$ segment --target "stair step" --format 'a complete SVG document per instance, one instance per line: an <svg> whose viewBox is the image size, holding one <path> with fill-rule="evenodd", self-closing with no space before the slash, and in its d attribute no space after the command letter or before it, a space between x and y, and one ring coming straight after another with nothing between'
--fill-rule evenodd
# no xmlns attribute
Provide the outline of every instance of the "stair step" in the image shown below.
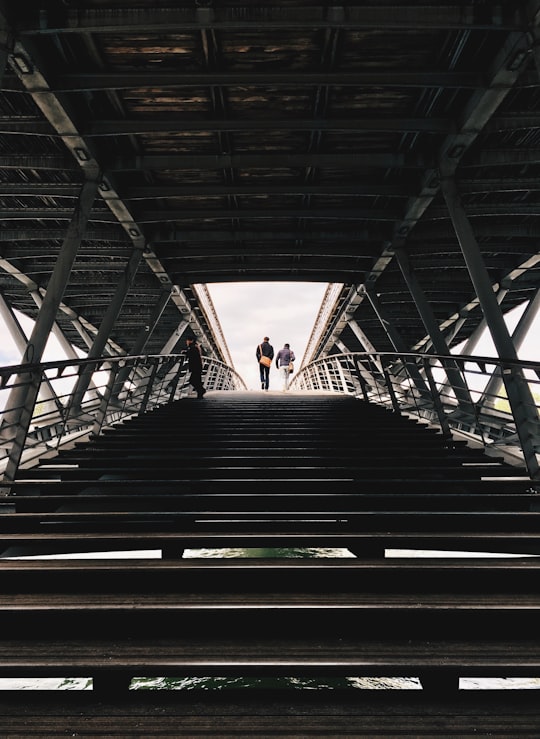
<svg viewBox="0 0 540 739"><path fill-rule="evenodd" d="M388 591L395 597L399 594L414 594L415 599L429 593L442 597L441 582L444 578L444 596L484 595L519 594L526 597L535 590L540 570L540 559L532 557L493 558L391 558L379 560L366 560L352 557L287 558L188 558L176 560L150 559L114 559L0 560L0 591L9 603L10 594L35 594L38 600L48 594L101 593L104 598L109 594L134 593L161 594L202 593L209 591L239 593L246 591L260 594L308 592L314 594L347 593L372 594Z"/></svg>
<svg viewBox="0 0 540 739"><path fill-rule="evenodd" d="M472 532L487 532L502 533L506 531L536 534L540 538L540 511L517 512L497 511L492 512L404 511L358 511L339 508L330 512L306 507L301 510L281 511L261 511L246 509L239 511L187 510L70 512L0 514L0 534L12 532L28 533L33 532L62 532L94 530L113 530L119 533L135 530L160 531L179 531L213 527L217 534L224 528L234 531L242 531L246 528L255 533L258 529L265 532L269 526L278 526L284 531L293 528L299 532L314 530L323 523L327 531L370 533L374 531L390 533L431 532L461 532L465 536Z"/></svg>
<svg viewBox="0 0 540 739"><path fill-rule="evenodd" d="M248 506L257 511L288 511L297 509L330 511L347 509L353 511L455 511L515 511L540 510L540 499L536 493L510 493L506 494L490 493L436 493L432 494L384 493L315 493L308 491L257 493L253 492L237 493L157 493L146 494L125 490L123 494L114 494L101 490L91 494L72 493L68 491L58 495L18 495L10 498L18 512L51 512L58 509L82 511L140 511L157 512L161 510L176 511L190 510L237 511L245 510Z"/></svg>
<svg viewBox="0 0 540 739"><path fill-rule="evenodd" d="M432 671L462 676L534 676L540 674L540 648L537 641L484 641L471 647L470 643L443 640L411 642L391 639L381 642L349 638L345 640L327 637L324 645L300 640L247 638L241 643L210 637L203 641L190 638L139 640L135 645L131 642L71 640L52 644L34 639L30 643L21 640L3 641L0 656L0 674L12 676L53 675L88 676L117 671L127 672L136 675L144 663L145 676L205 676L216 675L271 676L372 675L410 676Z"/></svg>

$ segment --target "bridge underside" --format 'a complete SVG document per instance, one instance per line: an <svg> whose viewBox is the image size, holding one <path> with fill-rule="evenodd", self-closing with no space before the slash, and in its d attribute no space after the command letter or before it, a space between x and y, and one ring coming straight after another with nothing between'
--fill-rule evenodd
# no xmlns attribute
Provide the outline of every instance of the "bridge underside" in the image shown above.
<svg viewBox="0 0 540 739"><path fill-rule="evenodd" d="M107 353L130 352L142 342L147 353L160 353L186 318L211 355L226 360L226 350L210 309L193 286L218 281L267 280L323 281L335 286L310 349L312 358L345 345L349 351L365 350L366 341L378 350L428 349L444 341L449 349L472 335L484 316L480 280L492 285L503 312L534 298L538 285L538 136L537 2L394 3L350 3L340 6L300 2L251 4L241 8L234 3L49 2L5 3L0 23L5 48L0 97L0 290L8 305L35 318L59 257L65 261L55 319L69 342L85 352L97 342ZM470 277L478 250L485 272ZM86 180L99 186L79 199Z"/></svg>
<svg viewBox="0 0 540 739"><path fill-rule="evenodd" d="M538 702L524 694L458 690L466 679L540 678L538 570L538 402L534 396L540 364L517 359L519 346L538 310L540 213L539 0L436 2L280 2L91 0L0 1L0 316L20 349L21 366L1 368L0 464L4 473L0 517L0 677L92 677L93 696L0 696L0 734L9 736L44 730L64 734L82 719L91 733L176 736L363 735L465 735L539 736ZM206 285L250 280L315 281L329 284L292 394L258 396L219 392L242 389ZM127 688L138 676L279 679L414 678L417 691L386 690L380 700L354 690L227 693L133 700ZM340 547L347 557L230 560L181 557L187 548L218 547ZM188 396L188 375L178 350L188 332L201 341L208 394L202 402ZM43 560L44 553L102 552L156 549L160 559ZM467 356L485 327L493 338L498 359L457 360L449 354L464 341ZM389 560L388 549L445 550L444 558ZM54 332L69 359L45 366L42 352ZM525 311L512 337L503 316L518 305ZM510 465L496 453L506 442L519 450L519 462ZM15 310L35 320L31 335L24 335ZM496 559L457 558L459 551L497 553ZM39 562L8 559L12 554L40 554ZM62 435L72 448L55 456ZM283 412L296 419L282 428ZM488 459L476 447L491 447Z"/></svg>

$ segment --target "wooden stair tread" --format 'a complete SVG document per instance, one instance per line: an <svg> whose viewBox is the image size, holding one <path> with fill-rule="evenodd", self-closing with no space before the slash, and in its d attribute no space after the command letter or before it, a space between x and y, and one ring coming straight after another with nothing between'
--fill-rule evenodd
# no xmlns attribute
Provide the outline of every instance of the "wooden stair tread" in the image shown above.
<svg viewBox="0 0 540 739"><path fill-rule="evenodd" d="M337 592L319 593L299 591L295 593L261 592L238 593L221 591L197 593L184 591L159 593L138 591L117 593L103 592L56 592L47 590L46 593L18 593L0 594L0 613L28 610L86 612L123 610L130 614L147 611L174 610L179 613L192 610L217 611L220 615L226 610L284 610L313 612L345 610L391 611L396 612L415 610L446 611L450 608L456 613L462 610L504 611L531 611L540 612L540 594L533 591L526 593L429 593L421 592L386 594L376 593Z"/></svg>
<svg viewBox="0 0 540 739"><path fill-rule="evenodd" d="M225 739L282 737L287 738L312 736L396 739L396 725L403 739L416 739L420 736L440 737L498 736L502 738L535 737L540 733L540 708L534 691L462 691L451 696L425 697L422 690L376 690L362 691L355 689L284 690L259 688L251 689L168 691L137 690L118 695L102 695L98 701L91 691L61 691L61 695L52 691L11 691L4 696L0 692L0 731L6 736L72 736L76 727L84 726L86 733L92 736L123 737L168 737L192 739L196 736Z"/></svg>
<svg viewBox="0 0 540 739"><path fill-rule="evenodd" d="M454 557L450 554L446 557L401 557L381 559L361 559L356 557L278 558L246 557L232 558L192 557L173 560L143 558L107 559L86 558L64 559L0 559L0 576L6 572L38 572L44 575L48 572L69 571L83 573L108 571L121 573L128 572L147 572L151 575L160 571L187 572L197 572L230 570L251 571L263 574L267 571L277 571L292 570L304 574L308 571L329 572L350 570L357 573L364 571L381 573L385 571L398 572L413 570L421 573L433 571L440 572L457 571L465 576L467 572L506 571L513 573L540 571L540 557L479 558Z"/></svg>
<svg viewBox="0 0 540 739"><path fill-rule="evenodd" d="M458 671L462 674L474 674L474 669L483 668L483 672L500 675L500 669L522 667L526 670L540 670L540 646L538 641L477 641L473 646L469 642L435 640L431 641L402 640L368 641L353 638L341 639L326 637L322 643L299 639L256 639L248 637L242 641L208 637L208 639L193 638L104 640L94 639L88 641L68 638L57 640L1 640L0 671L42 666L50 675L55 670L71 666L81 669L104 670L122 667L134 669L166 669L168 674L180 665L226 671L228 664L234 667L263 666L290 668L304 666L315 666L339 670L348 667L404 670L408 667Z"/></svg>

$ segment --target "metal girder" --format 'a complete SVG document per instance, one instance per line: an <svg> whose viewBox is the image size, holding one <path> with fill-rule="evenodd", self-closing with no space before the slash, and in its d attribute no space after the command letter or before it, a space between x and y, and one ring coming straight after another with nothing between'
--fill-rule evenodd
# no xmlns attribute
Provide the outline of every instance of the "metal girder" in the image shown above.
<svg viewBox="0 0 540 739"><path fill-rule="evenodd" d="M306 131L380 131L449 133L455 130L455 122L450 118L417 118L396 116L391 119L376 116L364 119L358 117L325 119L317 118L244 118L240 120L217 118L211 120L191 115L179 120L158 119L146 120L97 120L88 122L83 129L85 137L134 135L143 135L153 133L192 131L227 131L232 132L244 130L266 131L275 130ZM4 124L0 114L0 133L5 127L15 125L9 119Z"/></svg>
<svg viewBox="0 0 540 739"><path fill-rule="evenodd" d="M185 169L208 170L263 168L270 169L304 167L319 167L351 169L378 168L388 169L395 168L423 169L435 165L435 160L428 154L399 154L371 152L366 151L340 154L281 152L265 153L191 154L146 154L134 156L118 156L112 159L107 168L107 172L120 172L152 170ZM0 167L4 160L14 168L16 157L1 156Z"/></svg>
<svg viewBox="0 0 540 739"><path fill-rule="evenodd" d="M160 294L153 308L148 321L141 329L135 341L129 350L129 354L134 355L142 354L149 339L156 327L171 297L171 293L167 290L163 290ZM111 396L117 397L121 390L131 371L129 367L119 368L113 385L111 385Z"/></svg>
<svg viewBox="0 0 540 739"><path fill-rule="evenodd" d="M164 355L167 355L173 352L175 347L183 334L189 325L189 321L182 319L167 341L163 346L160 353Z"/></svg>
<svg viewBox="0 0 540 739"><path fill-rule="evenodd" d="M436 303L438 321L472 299L466 269L451 270L460 254L448 217L430 225L425 219L442 214L433 199L441 195L436 179L439 155L448 151L459 165L484 147L533 148L540 137L534 128L515 134L521 121L504 119L504 112L534 111L530 4L472 2L429 6L417 1L397 8L397 18L381 19L389 10L356 2L342 7L308 6L223 8L197 7L106 9L103 3L72 13L66 4L33 15L34 8L9 8L20 37L10 64L17 76L17 93L4 91L7 112L12 107L23 124L36 123L35 136L15 132L14 120L0 116L10 134L3 137L3 154L58 155L64 144L63 109L76 129L75 139L85 143L66 171L33 172L18 168L5 173L11 184L0 194L2 208L21 224L30 242L22 246L14 228L0 230L2 254L42 284L50 271L49 257L36 254L29 225L20 215L35 216L36 227L49 210L61 217L72 194L57 185L81 177L80 161L89 152L102 167L120 156L140 168L109 173L102 184L112 213L125 208L129 219L116 227L123 237L110 250L117 254L138 230L144 239L159 237L144 254L158 290L176 284L190 296L189 280L228 279L329 279L379 286L386 294L384 304L400 312L397 325L412 345L424 331L395 267L391 268L393 239L402 240L404 227L415 265L415 249L429 269L429 260L441 267L419 274L428 299ZM470 186L471 204L515 201L520 227L526 227L529 212L534 213L534 194L515 190L533 179L523 171L494 187L498 171L461 169ZM101 250L110 246L99 242L88 244L68 297L97 322L112 291L108 272L99 283ZM496 218L482 218L491 279L495 282L535 248L534 225L521 241L512 233L506 246ZM146 300L149 283L144 274L122 310L127 312L115 325L115 335L125 347L131 345L139 329L131 315L140 298L146 322L151 306ZM355 317L376 343L388 344L386 335L371 317L371 307L357 303ZM32 77L35 64L48 84L43 96L51 124L37 112ZM96 91L53 93L58 81L79 85L81 74L91 74ZM529 297L536 277L531 271L508 300L512 304ZM9 276L0 281L23 308L30 302ZM501 135L483 133L505 100ZM326 347L339 336L336 310L324 330ZM453 88L450 78L480 79L481 88ZM420 162L423 167L384 169L390 154L394 163ZM185 170L185 162L201 163L201 154L218 165ZM373 80L385 83L380 89L338 83ZM436 87L416 88L407 85L434 77ZM175 323L168 308L161 342ZM56 243L35 244L44 255L55 251ZM123 21L133 18L139 30L131 37ZM96 289L83 306L84 280ZM474 329L475 317L462 325L464 338ZM234 168L249 158L265 167ZM96 21L91 35L81 30L90 16ZM235 28L248 28L252 39L248 45ZM127 94L110 86L137 83ZM159 168L143 170L155 154ZM451 17L458 22L453 32L444 24ZM92 237L115 230L92 228ZM505 189L514 195L484 197ZM391 220L372 222L381 212ZM175 21L187 28L175 35ZM245 85L274 80L277 85ZM326 260L326 271L312 271ZM196 299L187 300L196 316ZM266 34L269 27L289 30ZM55 231L39 228L43 236ZM199 313L202 329L210 334Z"/></svg>
<svg viewBox="0 0 540 739"><path fill-rule="evenodd" d="M62 241L65 235L65 229L54 228L46 229L40 228L32 229L27 226L23 228L0 230L0 243L5 242L32 241ZM107 229L96 230L92 229L86 229L84 236L84 242L98 241L109 242L109 241L121 243L128 245L130 244L124 232L119 230Z"/></svg>
<svg viewBox="0 0 540 739"><path fill-rule="evenodd" d="M454 167L443 160L440 165L444 176L442 182L443 194L449 210L454 228L488 327L500 359L517 360L517 354L499 305L496 300L474 233L461 203L454 175ZM535 445L540 437L540 428L538 415L530 389L520 370L514 367L503 372L503 379L525 459L531 478L536 479L540 474L540 469L536 455Z"/></svg>
<svg viewBox="0 0 540 739"><path fill-rule="evenodd" d="M517 354L522 343L529 331L540 310L540 288L534 298L530 301L520 319L512 335L512 339ZM499 390L503 384L503 378L499 367L497 367L488 383L484 389L481 399L478 402L479 407L492 403L491 399L498 394Z"/></svg>
<svg viewBox="0 0 540 739"><path fill-rule="evenodd" d="M295 195L311 194L320 195L348 195L353 196L364 195L383 196L405 198L409 195L413 182L396 184L380 182L376 183L371 180L365 180L346 184L338 182L307 184L298 181L281 184L261 185L253 184L247 185L235 182L219 183L206 183L202 185L150 184L143 186L132 186L128 184L120 188L122 200L131 201L161 198L175 198L199 196L234 195L265 195L272 194ZM1 187L1 194L5 196L43 196L43 185L39 183L3 183ZM78 189L73 185L47 185L47 194L59 197L76 198ZM539 183L535 180L535 187L540 187Z"/></svg>
<svg viewBox="0 0 540 739"><path fill-rule="evenodd" d="M97 158L92 146L83 138L75 126L69 105L64 96L58 96L51 90L44 72L46 65L30 39L25 39L24 43L19 40L15 41L10 60L11 66L19 81L51 124L67 148L72 154L77 165L86 175L93 174L97 176L99 169ZM113 176L101 177L99 184L99 194L116 219L118 223L126 233L134 248L144 250L143 255L149 268L155 275L160 285L172 289L173 285L166 272L152 249L147 243L140 227L133 218L129 210L118 194L113 182ZM202 330L205 341L211 348L211 353L216 353L212 342ZM178 305L179 297L179 290L175 289L173 300ZM18 168L23 168L21 162Z"/></svg>
<svg viewBox="0 0 540 739"><path fill-rule="evenodd" d="M138 224L175 222L200 218L210 219L259 218L299 218L312 220L317 219L338 219L342 221L352 220L395 221L399 211L389 208L380 209L372 208L350 208L338 207L330 209L302 207L287 207L267 209L261 208L233 208L228 209L205 207L207 208L175 209L164 211L139 211L137 218ZM2 213L2 218L7 221L12 220L70 220L70 209L62 209L6 208ZM115 215L106 211L94 211L89 215L89 221L93 223L111 223L117 220Z"/></svg>
<svg viewBox="0 0 540 739"><path fill-rule="evenodd" d="M97 180L89 180L82 185L80 198L75 208L72 219L67 230L63 246L47 286L47 290L30 336L24 358L24 363L40 362L60 305L63 293L68 282L71 270L86 223L90 209L97 192ZM26 384L22 382L11 391L6 404L7 412L3 418L4 425L9 425L5 432L14 440L3 479L13 481L18 468L39 390L40 382L40 373L27 373L30 382Z"/></svg>
<svg viewBox="0 0 540 739"><path fill-rule="evenodd" d="M402 337L387 313L375 291L371 287L365 286L364 288L369 301L380 323L395 351L405 353L409 351ZM425 382L414 362L406 365L406 370L411 377L412 381L420 394L427 393L427 388Z"/></svg>
<svg viewBox="0 0 540 739"><path fill-rule="evenodd" d="M349 230L336 229L333 224L317 224L317 229L307 228L303 226L293 229L281 230L272 222L269 228L262 231L258 231L246 228L236 224L230 229L223 229L196 230L192 227L184 230L177 227L149 229L153 245L173 243L182 246L183 242L202 243L206 242L210 244L221 241L242 242L275 242L299 239L326 242L336 242L349 241L353 244L369 241L380 241L384 234L383 227L377 226L371 229L354 227Z"/></svg>
<svg viewBox="0 0 540 739"><path fill-rule="evenodd" d="M431 307L411 265L405 250L401 247L395 247L395 255L404 279L411 294L419 314L437 354L444 355L449 354L449 349ZM457 365L446 360L441 363L461 409L469 416L474 417L474 407L467 386Z"/></svg>
<svg viewBox="0 0 540 739"><path fill-rule="evenodd" d="M486 76L489 82L485 87L475 93L458 121L457 132L447 135L439 149L439 160L443 155L452 160L455 169L461 161L469 146L473 143L517 81L530 46L530 42L525 32L509 33L505 39ZM381 255L365 279L365 283L370 285L374 284L393 258L393 243L401 244L409 235L433 201L440 189L440 174L437 166L427 165L423 177L423 183L419 191L409 201L405 210L404 218L396 220L394 227L394 237L384 244ZM520 59L519 63L512 63L515 59Z"/></svg>
<svg viewBox="0 0 540 739"><path fill-rule="evenodd" d="M498 4L487 6L478 16L475 8L457 4L450 6L429 5L423 6L420 18L417 4L394 4L390 13L387 6L363 4L359 7L351 6L329 6L315 3L305 7L260 7L253 14L241 13L235 8L206 6L163 8L148 6L140 8L119 8L113 15L105 10L90 8L66 9L63 15L44 13L34 19L31 13L24 13L19 20L20 33L24 35L37 35L103 32L114 32L120 29L135 33L144 31L171 32L178 30L198 30L210 26L215 29L228 30L244 30L256 28L263 23L267 29L293 30L298 28L377 29L403 29L434 28L465 30L480 29L511 30L523 28L524 20L516 7L513 12L503 13ZM59 23L59 18L64 18L64 23Z"/></svg>
<svg viewBox="0 0 540 739"><path fill-rule="evenodd" d="M121 279L118 283L112 299L106 311L92 346L87 355L87 359L96 359L101 356L106 345L115 322L119 315L125 299L134 279L142 257L142 249L134 248L131 254ZM80 413L83 399L91 380L93 369L91 365L86 365L80 373L70 399L70 418Z"/></svg>
<svg viewBox="0 0 540 739"><path fill-rule="evenodd" d="M28 338L23 329L12 308L5 299L5 298L0 292L0 313L4 326L8 328L9 333L19 352L22 359L24 357L28 347ZM47 402L52 401L56 410L60 410L61 406L60 402L50 382L45 374L42 375L42 384L40 391L43 401Z"/></svg>
<svg viewBox="0 0 540 739"><path fill-rule="evenodd" d="M159 87L172 89L178 87L185 88L210 86L214 87L243 85L256 87L267 86L292 85L289 72L276 72L242 73L214 71L200 74L191 71L181 72L160 71L153 73L126 72L98 73L75 72L55 76L50 83L52 93L132 89L144 90ZM473 89L484 87L485 83L483 76L475 72L465 72L392 70L388 72L373 71L333 72L323 71L313 72L297 71L295 75L295 83L304 86L326 86L383 87L402 88L415 87ZM9 78L5 78L4 87L9 87Z"/></svg>

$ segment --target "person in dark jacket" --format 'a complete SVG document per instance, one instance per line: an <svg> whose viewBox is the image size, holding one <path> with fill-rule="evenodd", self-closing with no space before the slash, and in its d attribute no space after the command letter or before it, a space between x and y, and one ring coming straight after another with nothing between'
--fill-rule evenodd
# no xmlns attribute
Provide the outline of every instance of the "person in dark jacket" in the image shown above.
<svg viewBox="0 0 540 739"><path fill-rule="evenodd" d="M262 390L268 391L269 387L269 377L270 369L274 355L274 350L269 341L269 337L266 336L261 343L257 346L256 353L256 357L259 364L261 387Z"/></svg>
<svg viewBox="0 0 540 739"><path fill-rule="evenodd" d="M282 349L279 350L276 356L276 366L282 377L283 384L282 389L285 391L289 390L288 389L290 373L289 367L291 363L295 361L295 354L290 348L289 343L285 343Z"/></svg>
<svg viewBox="0 0 540 739"><path fill-rule="evenodd" d="M202 356L199 344L196 341L194 337L191 336L186 338L187 349L186 354L188 362L188 368L190 372L190 383L197 393L197 398L202 399L207 390L203 387L202 376L202 371L203 365L202 360Z"/></svg>

